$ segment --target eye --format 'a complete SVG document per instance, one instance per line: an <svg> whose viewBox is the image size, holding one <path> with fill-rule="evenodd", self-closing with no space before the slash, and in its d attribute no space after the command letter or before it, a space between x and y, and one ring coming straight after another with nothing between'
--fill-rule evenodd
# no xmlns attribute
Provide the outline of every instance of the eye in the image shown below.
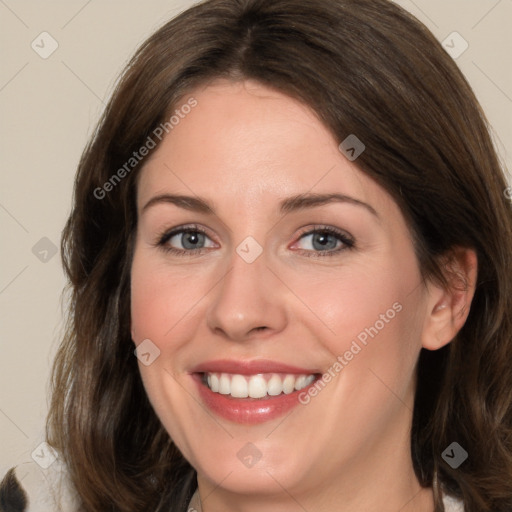
<svg viewBox="0 0 512 512"><path fill-rule="evenodd" d="M353 248L355 244L354 238L348 234L331 227L323 226L319 226L302 234L299 239L292 248L299 248L303 255L316 257L331 256L339 253L342 251Z"/></svg>
<svg viewBox="0 0 512 512"><path fill-rule="evenodd" d="M333 256L345 250L354 248L355 244L354 238L347 233L331 227L325 226L320 226L302 233L298 241L291 248L298 249L301 254L310 257L314 257ZM184 226L167 231L159 236L155 245L159 247L166 252L180 256L189 255L199 255L216 246L216 244L202 228L195 226Z"/></svg>
<svg viewBox="0 0 512 512"><path fill-rule="evenodd" d="M203 249L208 249L216 246L204 230L196 226L185 226L166 232L160 236L157 245L167 252L179 255L193 254L202 252Z"/></svg>

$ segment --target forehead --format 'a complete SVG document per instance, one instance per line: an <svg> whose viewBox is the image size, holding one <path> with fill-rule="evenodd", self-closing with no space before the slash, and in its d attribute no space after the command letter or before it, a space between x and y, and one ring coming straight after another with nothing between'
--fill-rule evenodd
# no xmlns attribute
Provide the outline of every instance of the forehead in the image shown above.
<svg viewBox="0 0 512 512"><path fill-rule="evenodd" d="M138 187L139 206L153 195L170 191L212 197L214 203L239 201L249 208L261 208L278 198L307 192L324 193L337 192L350 194L365 202L389 200L386 193L342 154L338 148L339 142L308 106L282 93L252 81L236 82L220 80L193 91L181 101L185 104L192 97L197 104L180 118L145 164L139 176Z"/></svg>

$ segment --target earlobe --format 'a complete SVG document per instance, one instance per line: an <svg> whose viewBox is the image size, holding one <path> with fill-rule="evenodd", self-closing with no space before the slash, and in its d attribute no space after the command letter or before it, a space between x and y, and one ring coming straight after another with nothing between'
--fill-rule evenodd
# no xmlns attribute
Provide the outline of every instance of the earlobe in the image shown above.
<svg viewBox="0 0 512 512"><path fill-rule="evenodd" d="M424 326L422 334L422 346L429 350L437 350L452 341L463 326L467 319L475 291L477 276L477 257L474 250L463 248L455 248L445 260L444 273L448 286L446 287L432 283L428 284L428 301Z"/></svg>

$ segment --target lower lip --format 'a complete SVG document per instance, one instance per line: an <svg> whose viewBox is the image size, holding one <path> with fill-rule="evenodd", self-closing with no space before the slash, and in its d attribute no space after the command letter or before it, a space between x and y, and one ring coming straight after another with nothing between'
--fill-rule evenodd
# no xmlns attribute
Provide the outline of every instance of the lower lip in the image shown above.
<svg viewBox="0 0 512 512"><path fill-rule="evenodd" d="M198 386L199 393L204 404L214 413L230 421L241 424L257 424L272 420L281 416L300 404L298 398L300 393L307 392L309 388L315 384L316 379L308 386L300 390L287 394L283 393L277 396L259 399L247 398L236 398L211 391L209 387L203 383L201 374L191 374Z"/></svg>

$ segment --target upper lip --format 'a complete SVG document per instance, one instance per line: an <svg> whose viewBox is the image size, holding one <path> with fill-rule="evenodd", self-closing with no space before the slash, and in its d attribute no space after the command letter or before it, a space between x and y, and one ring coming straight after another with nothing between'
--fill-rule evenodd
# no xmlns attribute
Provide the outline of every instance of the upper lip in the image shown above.
<svg viewBox="0 0 512 512"><path fill-rule="evenodd" d="M250 361L244 360L231 360L226 359L222 360L216 360L204 362L192 368L191 373L215 373L213 372L246 375L251 375L267 373L280 373L306 375L321 373L317 370L304 368L270 360L254 360Z"/></svg>

